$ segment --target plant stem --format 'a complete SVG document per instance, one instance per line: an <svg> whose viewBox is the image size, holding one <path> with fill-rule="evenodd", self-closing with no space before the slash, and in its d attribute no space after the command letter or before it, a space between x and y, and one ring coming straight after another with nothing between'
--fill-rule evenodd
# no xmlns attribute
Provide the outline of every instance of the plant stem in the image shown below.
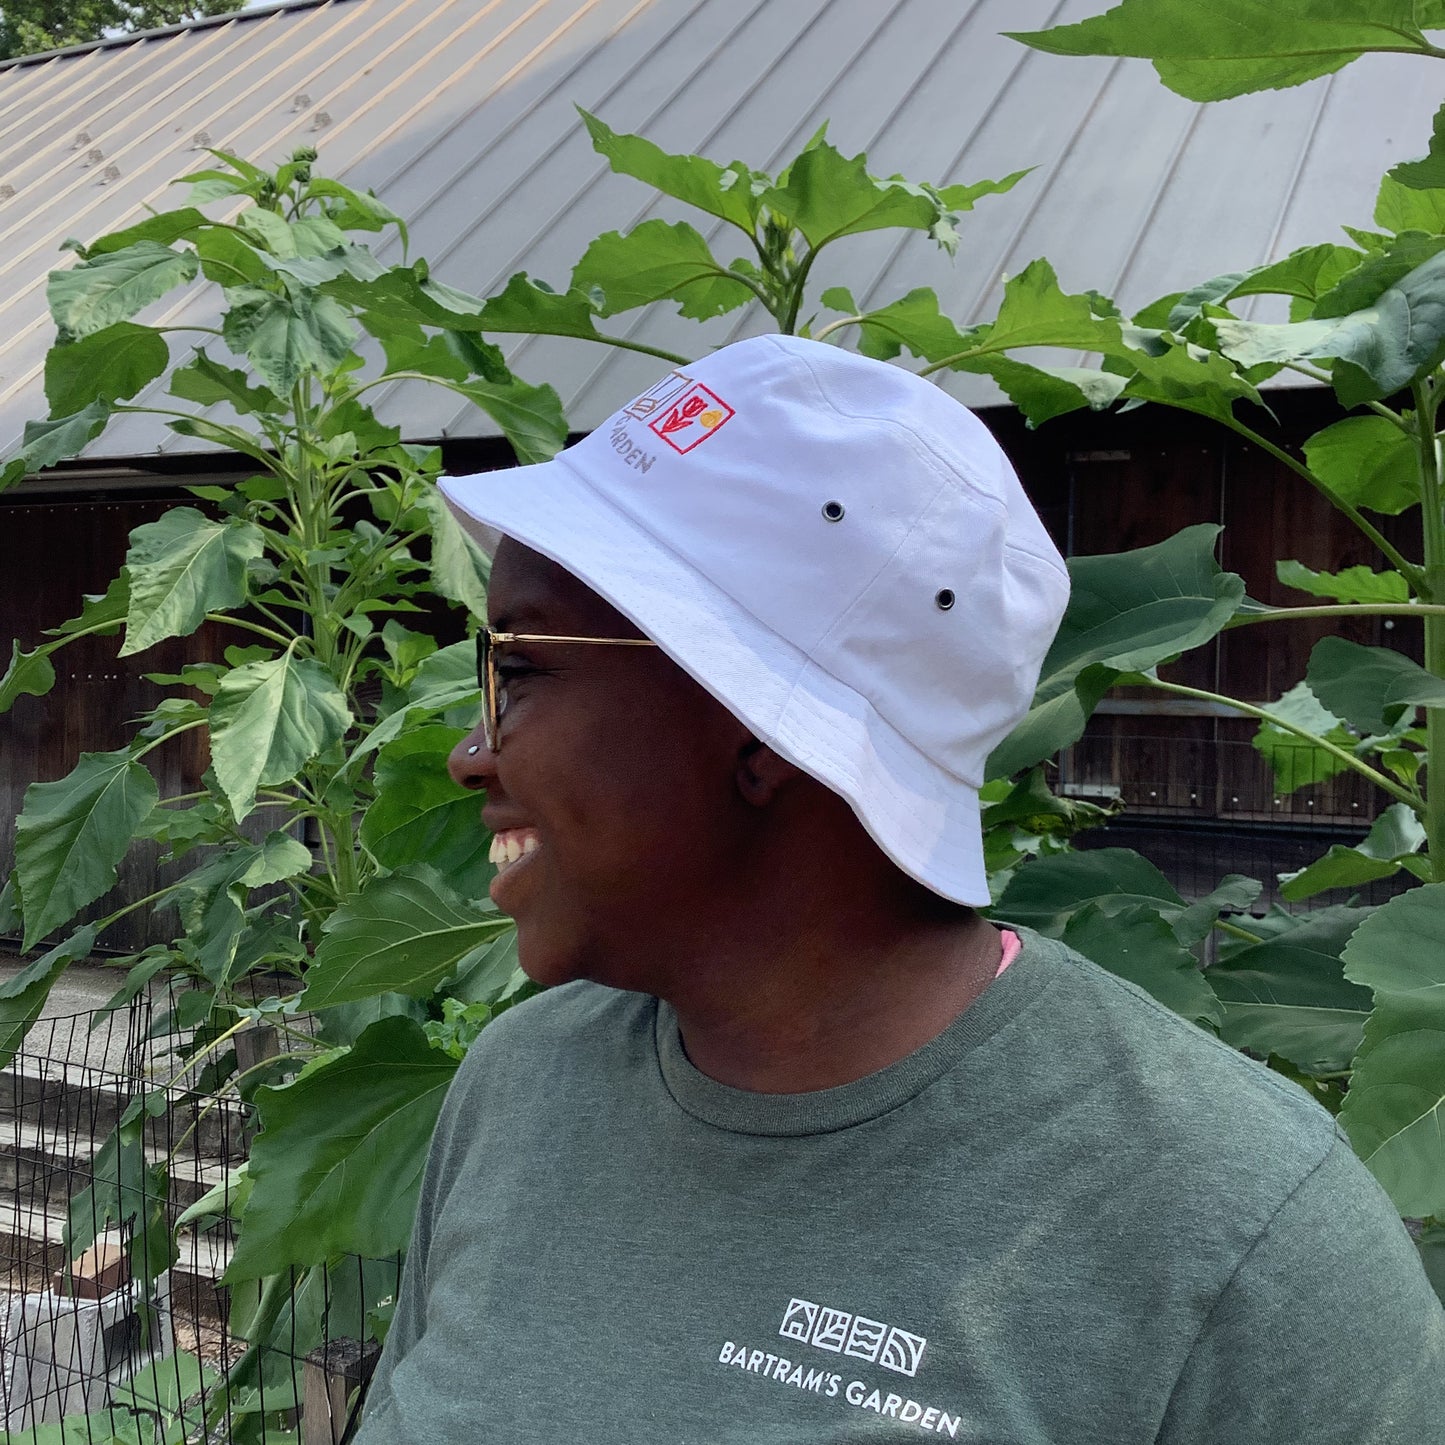
<svg viewBox="0 0 1445 1445"><path fill-rule="evenodd" d="M95 925L97 935L101 934L114 923L125 916L141 908L159 901L177 889L180 884L171 884L128 904L108 915Z"/></svg>
<svg viewBox="0 0 1445 1445"><path fill-rule="evenodd" d="M132 761L138 761L165 743L189 731L193 730L206 724L207 719L200 718L174 729L151 741L132 755Z"/></svg>
<svg viewBox="0 0 1445 1445"><path fill-rule="evenodd" d="M1225 626L1229 629L1263 622L1338 617L1390 616L1427 618L1445 616L1445 604L1371 603L1311 606L1271 609L1265 612L1237 614Z"/></svg>
<svg viewBox="0 0 1445 1445"><path fill-rule="evenodd" d="M1227 696L1170 682L1143 674L1130 676L1130 683L1138 682L1176 695L1227 706L1246 716L1254 717L1302 739L1326 752L1419 814L1423 813L1425 803L1419 794L1400 785L1347 750L1309 730L1267 710Z"/></svg>
<svg viewBox="0 0 1445 1445"><path fill-rule="evenodd" d="M1222 918L1214 920L1213 927L1232 936L1255 945L1263 941L1260 937L1237 925Z"/></svg>
<svg viewBox="0 0 1445 1445"><path fill-rule="evenodd" d="M817 332L812 339L816 341L821 341L833 332L845 326L863 323L865 317L860 314L836 319Z"/></svg>
<svg viewBox="0 0 1445 1445"><path fill-rule="evenodd" d="M1440 396L1423 380L1412 385L1421 490L1422 521L1425 561L1425 586L1421 590L1427 601L1437 602L1445 598L1445 516L1442 512L1442 468L1435 422ZM1437 789L1437 763L1445 769L1445 712L1437 708L1426 709L1426 808L1424 819L1433 881L1445 881L1445 784ZM1426 617L1424 625L1424 662L1428 672L1445 679L1445 621L1434 615Z"/></svg>
<svg viewBox="0 0 1445 1445"><path fill-rule="evenodd" d="M1420 567L1406 559L1356 508L1337 493L1303 463L1237 419L1228 416L1219 418L1228 427L1263 450L1303 478L1354 524L1410 583L1416 594L1424 594L1424 573Z"/></svg>
<svg viewBox="0 0 1445 1445"><path fill-rule="evenodd" d="M246 619L222 613L208 613L204 616L206 621L238 627L263 636L283 647L289 647L293 639L287 637L271 629Z"/></svg>

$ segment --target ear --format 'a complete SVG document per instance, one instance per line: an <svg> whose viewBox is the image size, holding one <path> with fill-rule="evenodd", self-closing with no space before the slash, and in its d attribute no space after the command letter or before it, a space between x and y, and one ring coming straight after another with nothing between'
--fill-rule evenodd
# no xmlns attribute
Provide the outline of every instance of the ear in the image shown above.
<svg viewBox="0 0 1445 1445"><path fill-rule="evenodd" d="M798 767L782 757L756 738L749 738L739 751L736 772L738 791L745 801L755 807L766 807L796 778L802 775Z"/></svg>

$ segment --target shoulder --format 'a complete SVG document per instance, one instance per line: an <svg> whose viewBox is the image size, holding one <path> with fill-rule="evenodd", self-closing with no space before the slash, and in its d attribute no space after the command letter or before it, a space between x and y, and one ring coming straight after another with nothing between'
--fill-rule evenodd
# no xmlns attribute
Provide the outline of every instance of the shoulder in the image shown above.
<svg viewBox="0 0 1445 1445"><path fill-rule="evenodd" d="M1052 940L1030 934L1025 937L1025 967L1030 954L1048 973L1048 982L1015 1030L1036 1062L1048 1057L1054 1081L1045 1087L1077 1122L1104 1139L1145 1195L1158 1187L1160 1200L1228 1203L1228 1213L1242 1228L1239 1243L1262 1230L1294 1189L1330 1155L1342 1137L1334 1119L1299 1087L1164 1006L1147 993ZM1360 1178L1368 1180L1362 1165L1351 1161Z"/></svg>

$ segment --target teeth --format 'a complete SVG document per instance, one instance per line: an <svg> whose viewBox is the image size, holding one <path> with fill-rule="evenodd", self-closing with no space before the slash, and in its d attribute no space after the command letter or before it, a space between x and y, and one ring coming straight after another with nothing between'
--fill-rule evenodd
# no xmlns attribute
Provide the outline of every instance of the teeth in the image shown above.
<svg viewBox="0 0 1445 1445"><path fill-rule="evenodd" d="M505 869L536 850L540 846L536 835L529 831L516 829L494 835L489 850L489 860L501 870Z"/></svg>

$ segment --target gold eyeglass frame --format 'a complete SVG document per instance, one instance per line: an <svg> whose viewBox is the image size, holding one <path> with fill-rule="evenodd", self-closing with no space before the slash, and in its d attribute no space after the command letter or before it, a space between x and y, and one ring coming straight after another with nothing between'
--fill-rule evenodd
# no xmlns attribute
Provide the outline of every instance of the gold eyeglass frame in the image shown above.
<svg viewBox="0 0 1445 1445"><path fill-rule="evenodd" d="M476 633L478 682L482 692L484 737L488 750L494 754L500 751L500 726L502 710L499 704L500 690L495 661L495 649L498 644L513 643L547 643L625 646L658 646L652 639L627 639L527 634L496 631L485 625Z"/></svg>

